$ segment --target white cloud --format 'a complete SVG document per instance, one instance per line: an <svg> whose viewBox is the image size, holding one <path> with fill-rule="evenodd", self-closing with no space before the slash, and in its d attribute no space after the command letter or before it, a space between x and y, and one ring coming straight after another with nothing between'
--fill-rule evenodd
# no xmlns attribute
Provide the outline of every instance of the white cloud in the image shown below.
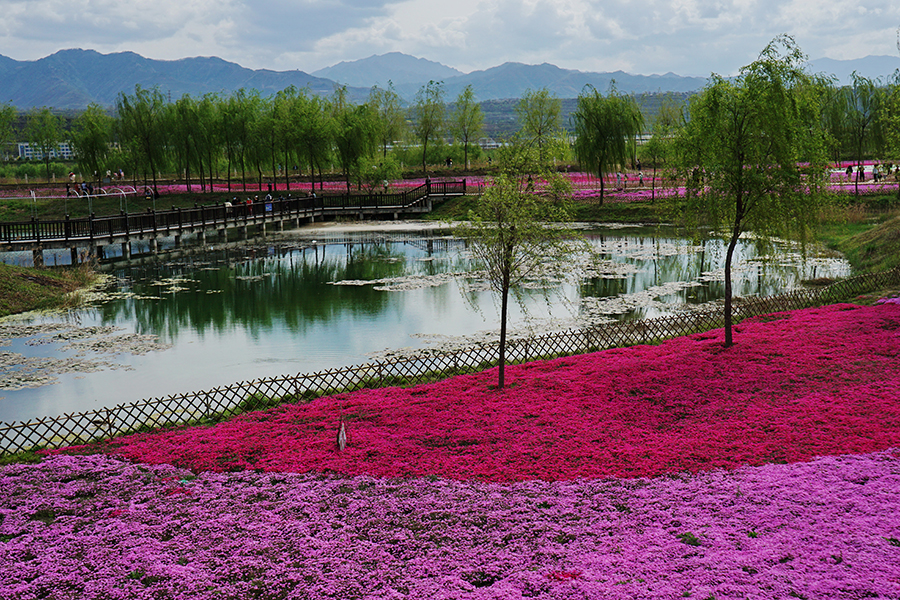
<svg viewBox="0 0 900 600"><path fill-rule="evenodd" d="M792 34L809 57L856 58L872 54L896 54L896 29L900 24L900 4L887 0L461 0L437 3L427 0L133 0L0 0L0 46L3 54L20 60L40 58L63 48L90 48L103 52L131 50L148 57L166 59L214 55L254 68L315 70L342 61L395 51L436 60L465 71L488 68L509 61L532 63L550 62L565 68L610 71L619 69L646 74L671 71L685 75L732 74L755 58L761 49L779 33Z"/></svg>

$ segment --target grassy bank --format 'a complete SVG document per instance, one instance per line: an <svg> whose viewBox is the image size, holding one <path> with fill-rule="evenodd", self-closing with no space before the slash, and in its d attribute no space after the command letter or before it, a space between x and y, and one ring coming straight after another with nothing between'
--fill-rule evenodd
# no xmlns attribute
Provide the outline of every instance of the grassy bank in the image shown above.
<svg viewBox="0 0 900 600"><path fill-rule="evenodd" d="M657 205L647 202L624 202L612 203L608 202L601 205L595 202L579 202L574 205L572 217L574 221L581 222L612 223L659 223L660 215ZM437 205L432 212L424 216L424 220L454 221L467 219L470 210L474 209L478 200L477 196L467 196L459 198L453 198Z"/></svg>
<svg viewBox="0 0 900 600"><path fill-rule="evenodd" d="M89 268L81 267L75 269L55 270L24 268L0 263L0 317L30 310L64 306L76 301L71 292L91 284L94 280L94 274Z"/></svg>
<svg viewBox="0 0 900 600"><path fill-rule="evenodd" d="M879 198L873 198L871 202L833 207L824 213L817 234L818 240L827 247L842 252L857 273L885 271L900 266L900 208L890 204L885 208Z"/></svg>

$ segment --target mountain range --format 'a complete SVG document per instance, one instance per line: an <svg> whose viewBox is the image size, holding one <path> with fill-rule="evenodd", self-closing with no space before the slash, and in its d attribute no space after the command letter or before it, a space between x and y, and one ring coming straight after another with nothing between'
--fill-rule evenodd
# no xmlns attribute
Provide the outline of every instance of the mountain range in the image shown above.
<svg viewBox="0 0 900 600"><path fill-rule="evenodd" d="M604 93L613 81L619 91L625 93L690 92L701 89L707 78L681 76L671 73L660 75L636 75L623 72L585 72L560 68L551 64L529 65L510 62L484 70L465 73L439 63L395 52L338 64L310 73L299 71L252 70L216 57L198 57L169 61L149 59L131 52L104 54L91 50L70 49L33 61L19 61L0 55L0 102L7 102L21 110L44 106L67 110L82 109L92 102L111 108L120 93L132 94L137 84L145 88L157 87L172 100L187 94L197 97L207 93L230 93L240 89L256 89L264 95L270 95L289 86L308 89L315 94L330 95L338 86L346 86L351 100L363 102L372 86L386 87L390 84L406 102L412 102L417 91L430 80L442 81L447 100L451 101L468 85L472 85L477 99L483 101L520 98L527 90L547 89L559 98L576 98L588 84ZM840 61L825 58L811 61L811 71L834 74L839 83L847 83L851 72L856 71L870 78L885 77L900 69L900 57L870 56L862 59Z"/></svg>

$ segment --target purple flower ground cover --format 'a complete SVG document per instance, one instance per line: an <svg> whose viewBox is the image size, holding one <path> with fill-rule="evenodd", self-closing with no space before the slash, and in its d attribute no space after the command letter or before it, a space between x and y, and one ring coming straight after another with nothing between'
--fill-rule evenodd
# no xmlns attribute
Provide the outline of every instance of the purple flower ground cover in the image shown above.
<svg viewBox="0 0 900 600"><path fill-rule="evenodd" d="M490 483L433 478L402 479L277 473L194 473L164 465L129 464L106 456L57 456L35 465L11 465L0 470L0 595L3 599L322 598L439 598L651 599L900 598L900 451L818 458L806 463L776 464L654 478Z"/></svg>

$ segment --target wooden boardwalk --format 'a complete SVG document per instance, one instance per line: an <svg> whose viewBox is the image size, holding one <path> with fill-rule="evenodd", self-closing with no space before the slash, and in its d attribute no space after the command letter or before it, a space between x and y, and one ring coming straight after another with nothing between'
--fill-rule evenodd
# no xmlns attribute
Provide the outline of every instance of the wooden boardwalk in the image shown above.
<svg viewBox="0 0 900 600"><path fill-rule="evenodd" d="M248 227L254 227L258 233L265 233L267 225L282 230L286 222L294 225L342 217L399 219L403 215L430 213L435 201L466 194L466 180L461 181L429 183L400 193L330 195L318 197L281 197L263 200L249 204L224 202L219 204L137 213L124 212L118 215L57 220L40 220L0 223L0 251L32 250L35 266L42 266L44 249L70 248L73 264L78 262L80 248L86 250L82 255L103 259L105 245L122 244L122 257L130 257L132 240L147 239L152 253L156 251L159 237L175 236L176 247L185 233L196 233L203 242L208 232L213 232L226 239L230 229L245 237Z"/></svg>

